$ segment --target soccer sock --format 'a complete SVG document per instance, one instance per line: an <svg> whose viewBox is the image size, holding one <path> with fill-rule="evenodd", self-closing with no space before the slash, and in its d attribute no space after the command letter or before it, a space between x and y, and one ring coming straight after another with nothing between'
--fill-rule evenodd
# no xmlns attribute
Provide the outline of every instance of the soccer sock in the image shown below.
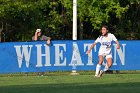
<svg viewBox="0 0 140 93"><path fill-rule="evenodd" d="M106 71L109 70L109 68L107 64L106 64L103 70L104 73Z"/></svg>
<svg viewBox="0 0 140 93"><path fill-rule="evenodd" d="M101 66L100 64L97 64L96 69L95 75L98 75L100 70Z"/></svg>

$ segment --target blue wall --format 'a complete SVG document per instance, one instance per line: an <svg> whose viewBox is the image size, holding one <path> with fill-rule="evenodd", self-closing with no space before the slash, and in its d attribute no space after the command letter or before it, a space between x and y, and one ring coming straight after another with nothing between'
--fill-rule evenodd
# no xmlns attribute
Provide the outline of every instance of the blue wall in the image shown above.
<svg viewBox="0 0 140 93"><path fill-rule="evenodd" d="M74 69L79 70L95 70L96 65L98 62L98 56L99 44L92 50L91 54L87 55L85 53L93 42L95 41L91 40L85 40L71 41L67 40L65 41L52 41L52 42L51 46L47 46L45 41L33 42L16 42L0 43L0 73L6 73L25 72L36 72L55 71L70 70ZM140 41L120 41L121 46L121 50L116 50L116 46L114 42L112 49L113 59L113 66L110 68L113 70L140 70ZM104 64L102 65L105 65L105 61Z"/></svg>

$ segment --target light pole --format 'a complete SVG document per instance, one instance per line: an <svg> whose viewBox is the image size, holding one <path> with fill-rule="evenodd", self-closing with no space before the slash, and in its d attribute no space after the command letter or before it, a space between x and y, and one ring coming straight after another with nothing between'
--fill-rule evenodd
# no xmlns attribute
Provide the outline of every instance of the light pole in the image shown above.
<svg viewBox="0 0 140 93"><path fill-rule="evenodd" d="M73 37L73 40L77 40L77 0L73 0L73 35L72 33Z"/></svg>
<svg viewBox="0 0 140 93"><path fill-rule="evenodd" d="M77 40L77 0L73 0L73 35L72 33L73 40ZM80 74L76 72L76 68L77 64L76 60L72 60L72 71L71 75L78 75ZM73 45L73 53L77 51L75 49Z"/></svg>

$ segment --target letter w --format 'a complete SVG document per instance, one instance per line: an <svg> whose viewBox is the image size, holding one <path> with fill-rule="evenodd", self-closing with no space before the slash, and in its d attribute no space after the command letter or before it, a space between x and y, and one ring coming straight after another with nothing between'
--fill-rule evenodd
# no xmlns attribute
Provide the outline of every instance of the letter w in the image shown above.
<svg viewBox="0 0 140 93"><path fill-rule="evenodd" d="M31 50L33 46L31 45L23 45L21 46L14 46L16 50L18 62L19 68L21 68L23 60L23 57L25 57L26 66L28 69L29 65L29 61L30 59ZM29 46L29 50L28 52L28 48ZM22 46L22 51L21 49Z"/></svg>

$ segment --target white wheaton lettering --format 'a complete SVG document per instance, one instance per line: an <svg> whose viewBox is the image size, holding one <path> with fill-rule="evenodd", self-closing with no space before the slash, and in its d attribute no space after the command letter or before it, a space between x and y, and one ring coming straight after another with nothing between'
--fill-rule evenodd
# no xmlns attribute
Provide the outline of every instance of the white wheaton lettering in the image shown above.
<svg viewBox="0 0 140 93"><path fill-rule="evenodd" d="M42 44L39 44L34 46L38 47L37 48L37 63L36 67L42 67L43 66L42 61L42 57L45 57L45 66L51 66L50 61L50 53L49 55L50 51L49 46L48 47L45 43L44 45L45 49L45 53L43 55L42 50Z"/></svg>
<svg viewBox="0 0 140 93"><path fill-rule="evenodd" d="M64 44L54 44L55 48L55 62L54 66L66 66L66 57L64 57L64 52L66 52L66 45ZM60 61L65 60L62 62ZM63 47L64 50L62 50ZM60 50L60 48L61 48L61 49Z"/></svg>
<svg viewBox="0 0 140 93"><path fill-rule="evenodd" d="M69 65L72 66L73 65L73 61L77 62L74 64L78 66L79 65L84 65L82 62L79 50L78 46L76 42L74 42L73 45L73 52L71 62Z"/></svg>
<svg viewBox="0 0 140 93"><path fill-rule="evenodd" d="M123 48L123 51L120 46L120 49L117 49L117 45L115 44L113 44L114 48L114 61L113 65L117 65L116 59L117 57L117 52L118 54L122 65L125 65L125 48L126 44L122 44Z"/></svg>
<svg viewBox="0 0 140 93"><path fill-rule="evenodd" d="M23 46L19 45L21 46L13 46L15 47L17 56L19 68L21 68L23 60L24 56L25 57L25 61L27 69L29 66L30 57L31 53L31 50L33 46L34 45L21 45ZM28 48L29 48L29 49L28 50Z"/></svg>

